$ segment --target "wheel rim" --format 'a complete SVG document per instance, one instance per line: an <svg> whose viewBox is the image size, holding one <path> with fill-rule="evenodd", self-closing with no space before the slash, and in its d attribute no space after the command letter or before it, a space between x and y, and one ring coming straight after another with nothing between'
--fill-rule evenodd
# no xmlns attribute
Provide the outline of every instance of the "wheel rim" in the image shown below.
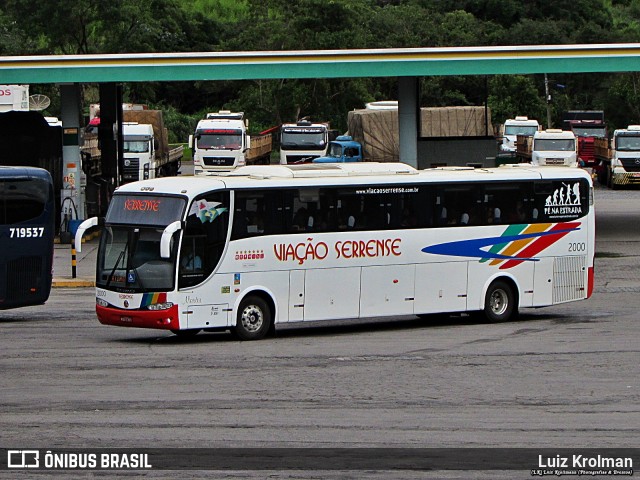
<svg viewBox="0 0 640 480"><path fill-rule="evenodd" d="M241 321L242 327L248 332L255 332L259 330L262 326L264 322L264 316L262 310L258 306L254 305L247 305L242 312Z"/></svg>
<svg viewBox="0 0 640 480"><path fill-rule="evenodd" d="M489 301L490 310L494 315L499 316L503 315L507 311L509 304L508 296L505 290L501 289L495 289L491 294Z"/></svg>

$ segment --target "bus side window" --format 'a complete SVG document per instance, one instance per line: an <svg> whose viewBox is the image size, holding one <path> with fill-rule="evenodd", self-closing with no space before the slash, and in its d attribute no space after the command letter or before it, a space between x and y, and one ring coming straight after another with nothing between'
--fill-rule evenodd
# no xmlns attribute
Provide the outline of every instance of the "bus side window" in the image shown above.
<svg viewBox="0 0 640 480"><path fill-rule="evenodd" d="M225 246L229 224L229 192L212 192L198 198L193 202L205 202L207 210L199 211L195 210L187 216L186 223L182 236L178 276L179 288L187 288L199 284L213 272L221 258Z"/></svg>
<svg viewBox="0 0 640 480"><path fill-rule="evenodd" d="M244 209L236 207L233 220L232 235L232 239L239 239L247 237L248 229L248 222L245 214Z"/></svg>

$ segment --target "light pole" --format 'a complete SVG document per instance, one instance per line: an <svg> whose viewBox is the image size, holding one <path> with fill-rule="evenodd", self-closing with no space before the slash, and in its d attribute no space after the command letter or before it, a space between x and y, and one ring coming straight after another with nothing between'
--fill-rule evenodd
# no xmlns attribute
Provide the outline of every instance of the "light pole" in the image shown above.
<svg viewBox="0 0 640 480"><path fill-rule="evenodd" d="M544 74L545 92L546 100L547 108L546 106L547 112L547 128L552 128L551 121L551 96L549 90L548 77L546 73Z"/></svg>

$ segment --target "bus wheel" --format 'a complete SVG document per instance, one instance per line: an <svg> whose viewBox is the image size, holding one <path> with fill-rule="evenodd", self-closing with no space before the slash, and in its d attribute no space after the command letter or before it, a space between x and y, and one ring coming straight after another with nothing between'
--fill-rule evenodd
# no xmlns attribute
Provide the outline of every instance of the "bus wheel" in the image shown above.
<svg viewBox="0 0 640 480"><path fill-rule="evenodd" d="M515 294L511 285L501 280L497 280L490 285L487 291L485 298L484 314L488 321L493 322L503 322L509 320L517 310Z"/></svg>
<svg viewBox="0 0 640 480"><path fill-rule="evenodd" d="M201 330L199 329L190 329L182 330L172 329L171 332L175 334L177 336L185 338L190 337L192 337L198 334Z"/></svg>
<svg viewBox="0 0 640 480"><path fill-rule="evenodd" d="M271 312L266 302L261 298L257 296L249 296L242 301L238 310L238 315L236 325L234 329L234 334L242 340L257 340L265 337L269 330L272 322L271 316Z"/></svg>

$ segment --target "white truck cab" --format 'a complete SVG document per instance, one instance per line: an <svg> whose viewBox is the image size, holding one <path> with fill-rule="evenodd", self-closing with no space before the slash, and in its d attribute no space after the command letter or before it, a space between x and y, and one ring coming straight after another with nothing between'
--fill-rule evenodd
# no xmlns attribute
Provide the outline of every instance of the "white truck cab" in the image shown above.
<svg viewBox="0 0 640 480"><path fill-rule="evenodd" d="M155 158L157 146L154 140L154 133L153 126L149 124L141 124L134 122L122 122L123 144L123 169L122 176L124 182L155 178Z"/></svg>
<svg viewBox="0 0 640 480"><path fill-rule="evenodd" d="M507 119L504 123L504 129L500 151L504 153L512 152L516 152L516 140L518 135L532 136L541 129L538 121L534 119L530 119L526 116L516 116L515 119Z"/></svg>
<svg viewBox="0 0 640 480"><path fill-rule="evenodd" d="M570 131L565 131L558 129L549 129L536 132L533 137L533 144L531 156L531 164L536 165L567 166L578 167L577 154L577 143L575 134Z"/></svg>
<svg viewBox="0 0 640 480"><path fill-rule="evenodd" d="M199 174L218 171L229 171L235 168L246 164L245 152L250 148L250 138L247 134L248 123L244 117L244 113L222 110L216 113L208 113L205 118L198 122L194 135L190 136L189 143L193 151L194 173Z"/></svg>
<svg viewBox="0 0 640 480"><path fill-rule="evenodd" d="M311 163L315 158L322 157L326 157L328 151L329 141L329 126L325 123L314 123L307 121L300 121L294 124L283 124L280 131L281 137L280 160L280 164Z"/></svg>
<svg viewBox="0 0 640 480"><path fill-rule="evenodd" d="M612 144L611 159L611 175L613 184L638 184L638 178L640 178L640 125L630 125L625 129L619 129L614 131Z"/></svg>

